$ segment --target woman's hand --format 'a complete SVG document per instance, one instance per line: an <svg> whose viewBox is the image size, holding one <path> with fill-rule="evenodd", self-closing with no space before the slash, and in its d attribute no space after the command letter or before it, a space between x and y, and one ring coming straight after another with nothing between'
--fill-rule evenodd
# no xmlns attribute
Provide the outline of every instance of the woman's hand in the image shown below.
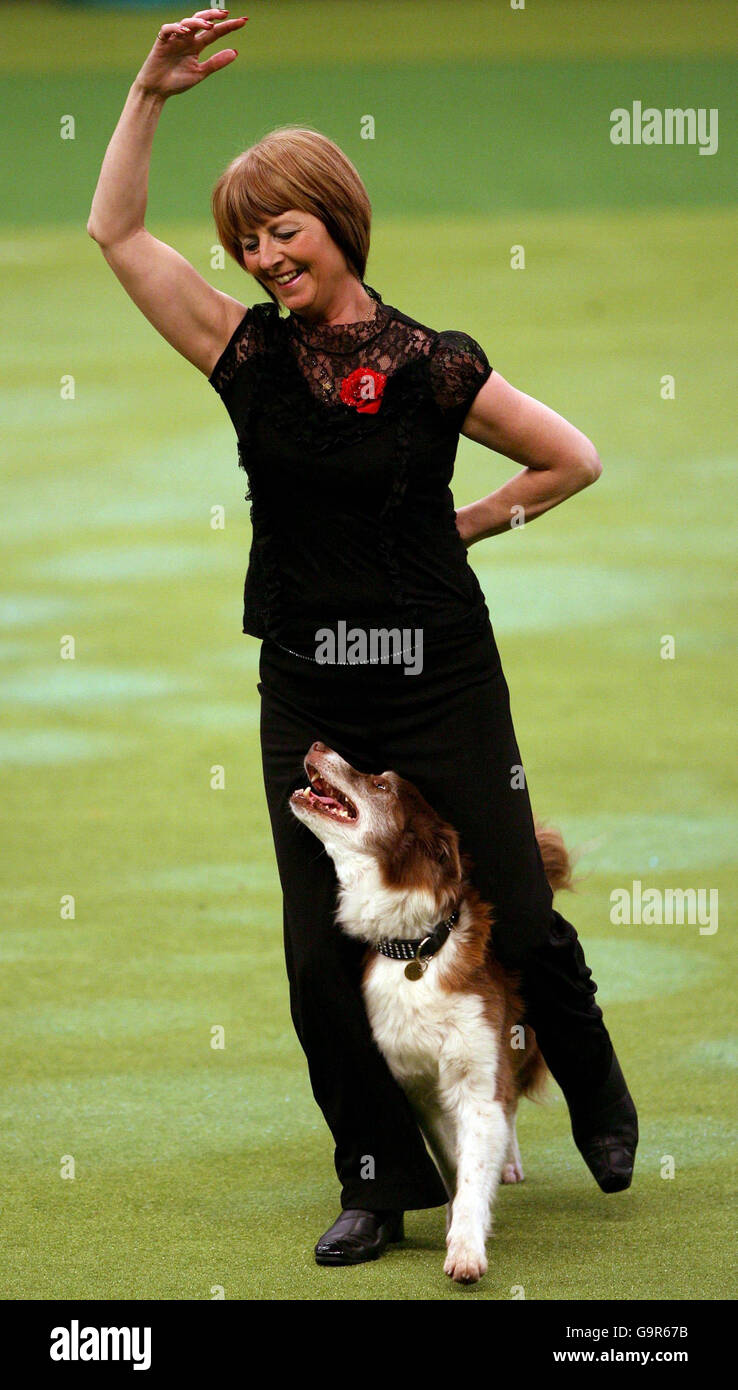
<svg viewBox="0 0 738 1390"><path fill-rule="evenodd" d="M474 523L473 511L474 503L456 510L455 514L456 522L456 528L467 549L478 538L478 533Z"/></svg>
<svg viewBox="0 0 738 1390"><path fill-rule="evenodd" d="M247 21L247 16L215 23L215 17L229 12L212 9L203 9L177 23L164 24L147 59L138 74L135 83L140 90L163 99L190 89L212 73L230 64L238 54L235 49L222 50L204 62L199 63L199 56L204 48L227 33L239 28Z"/></svg>

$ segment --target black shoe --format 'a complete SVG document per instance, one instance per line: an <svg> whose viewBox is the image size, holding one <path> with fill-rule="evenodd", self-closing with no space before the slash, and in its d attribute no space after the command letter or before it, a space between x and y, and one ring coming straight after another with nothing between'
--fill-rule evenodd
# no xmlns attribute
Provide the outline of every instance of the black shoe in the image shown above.
<svg viewBox="0 0 738 1390"><path fill-rule="evenodd" d="M610 1071L606 1082L587 1098L586 1104L569 1105L574 1141L602 1191L609 1194L627 1189L631 1184L639 1135L636 1109L622 1074L617 1058L613 1052Z"/></svg>
<svg viewBox="0 0 738 1390"><path fill-rule="evenodd" d="M346 1209L320 1239L315 1247L315 1259L317 1264L335 1266L357 1264L379 1258L389 1243L402 1240L404 1236L403 1213L394 1211L374 1212L357 1209Z"/></svg>

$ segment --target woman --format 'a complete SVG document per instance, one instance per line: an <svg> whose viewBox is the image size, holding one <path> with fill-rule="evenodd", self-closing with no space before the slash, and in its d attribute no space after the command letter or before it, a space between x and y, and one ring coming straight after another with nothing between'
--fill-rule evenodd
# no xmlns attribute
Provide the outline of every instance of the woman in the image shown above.
<svg viewBox="0 0 738 1390"><path fill-rule="evenodd" d="M336 930L334 866L288 809L289 793L304 783L303 758L314 739L322 739L364 772L396 768L457 828L475 867L475 885L495 912L494 944L499 959L521 972L526 1015L568 1103L575 1142L603 1191L614 1192L630 1185L638 1136L636 1111L617 1063L575 929L552 909L510 713L509 696L483 595L465 554L467 546L502 531L522 515L528 522L596 480L601 470L595 448L579 430L493 373L481 346L462 332L436 332L389 305L365 281L371 207L356 169L328 138L304 128L275 131L231 163L214 187L213 212L222 245L270 297L251 308L209 286L177 252L153 238L144 227L149 156L163 101L232 62L237 52L228 48L200 65L198 55L209 43L245 23L205 9L178 24L164 25L129 94L103 164L87 227L126 291L167 340L206 375L230 411L250 485L253 537L245 590L244 631L262 639L259 681L264 782L284 900L284 931L292 1016L308 1061L313 1091L334 1136L343 1212L315 1247L318 1263L345 1264L376 1258L402 1231L403 1211L446 1203L446 1193L403 1095L373 1043L359 991L361 947ZM525 466L490 497L455 511L449 487L459 432ZM364 634L400 630L402 650L339 664L318 659L317 646L342 623Z"/></svg>

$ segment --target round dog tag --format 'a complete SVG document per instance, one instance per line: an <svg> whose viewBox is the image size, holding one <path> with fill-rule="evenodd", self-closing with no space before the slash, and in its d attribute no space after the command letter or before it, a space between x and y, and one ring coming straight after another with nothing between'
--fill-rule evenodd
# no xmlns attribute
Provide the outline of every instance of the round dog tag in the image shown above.
<svg viewBox="0 0 738 1390"><path fill-rule="evenodd" d="M404 974L407 979L411 981L417 981L422 978L424 972L425 966L420 960L416 958L409 962L405 967Z"/></svg>

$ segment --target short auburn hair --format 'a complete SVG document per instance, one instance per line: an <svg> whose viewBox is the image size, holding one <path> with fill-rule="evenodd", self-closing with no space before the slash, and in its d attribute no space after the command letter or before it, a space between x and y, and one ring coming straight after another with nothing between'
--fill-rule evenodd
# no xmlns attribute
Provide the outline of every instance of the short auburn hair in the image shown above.
<svg viewBox="0 0 738 1390"><path fill-rule="evenodd" d="M212 192L211 207L220 242L232 258L245 270L241 241L245 228L292 209L311 213L324 224L330 236L343 252L351 270L363 281L369 250L371 219L371 204L365 187L355 167L338 145L321 133L308 127L287 126L274 129L255 144L234 158L218 179ZM278 297L264 284L272 300L279 305Z"/></svg>

